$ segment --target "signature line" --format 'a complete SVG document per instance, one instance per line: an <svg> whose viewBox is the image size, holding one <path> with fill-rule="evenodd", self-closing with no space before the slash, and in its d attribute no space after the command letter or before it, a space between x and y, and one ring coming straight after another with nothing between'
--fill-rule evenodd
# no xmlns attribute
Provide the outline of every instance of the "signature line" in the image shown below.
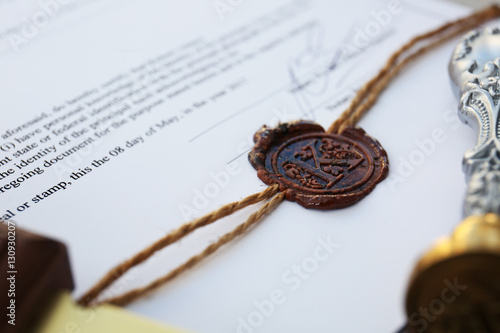
<svg viewBox="0 0 500 333"><path fill-rule="evenodd" d="M280 92L288 88L290 86L288 85L284 86L283 86L267 95L260 99L227 117L216 123L200 133L195 136L188 141L192 142L219 126L225 122L235 117L236 116L249 110Z"/></svg>

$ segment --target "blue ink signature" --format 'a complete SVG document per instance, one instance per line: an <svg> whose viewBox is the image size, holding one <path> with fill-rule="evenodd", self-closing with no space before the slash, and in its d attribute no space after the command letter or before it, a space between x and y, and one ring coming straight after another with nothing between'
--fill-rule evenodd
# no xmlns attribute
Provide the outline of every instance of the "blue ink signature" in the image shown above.
<svg viewBox="0 0 500 333"><path fill-rule="evenodd" d="M394 32L382 33L378 38L370 40L368 44L363 47L349 51L346 46L351 45L356 33L354 27L351 27L343 39L341 46L337 46L330 48L327 45L326 29L322 25L314 21L307 24L303 27L306 38L306 44L303 50L296 56L291 58L288 62L288 71L290 79L290 90L301 112L306 119L315 120L314 108L311 104L310 97L319 97L327 93L331 84L331 80L330 75L344 62L360 55L372 46L384 40ZM345 75L339 80L346 80Z"/></svg>

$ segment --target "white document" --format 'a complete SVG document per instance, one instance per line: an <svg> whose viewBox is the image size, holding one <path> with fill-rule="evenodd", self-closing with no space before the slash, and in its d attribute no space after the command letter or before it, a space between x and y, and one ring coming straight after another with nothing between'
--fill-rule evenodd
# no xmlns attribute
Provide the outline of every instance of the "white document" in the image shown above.
<svg viewBox="0 0 500 333"><path fill-rule="evenodd" d="M76 283L75 297L82 294L111 268L185 222L265 188L246 158L259 127L299 119L313 120L326 128L337 118L354 94L384 63L390 54L413 36L469 13L466 8L434 1L326 1L312 0L284 1L80 1L44 0L0 3L0 217L16 221L19 227L60 239L68 245ZM455 99L448 84L447 63L456 40L433 51L408 67L391 85L359 125L380 141L389 154L390 176L367 197L350 208L334 211L311 211L287 201L248 234L156 292L128 307L135 312L200 333L351 332L393 332L404 322L404 291L417 258L440 236L447 235L460 220L465 185L461 167L462 154L475 143L475 133L457 120ZM242 222L257 207L252 207L198 231L168 248L118 281L105 295L115 295L143 285L164 274Z"/></svg>

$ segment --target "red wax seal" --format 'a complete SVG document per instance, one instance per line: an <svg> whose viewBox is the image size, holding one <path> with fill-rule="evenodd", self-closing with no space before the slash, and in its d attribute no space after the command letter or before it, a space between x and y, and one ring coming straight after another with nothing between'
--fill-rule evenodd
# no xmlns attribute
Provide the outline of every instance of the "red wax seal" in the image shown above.
<svg viewBox="0 0 500 333"><path fill-rule="evenodd" d="M280 185L280 191L285 192L287 200L294 201L307 208L324 209L332 209L343 208L354 204L370 193L378 183L385 179L388 173L388 159L387 154L378 141L370 137L360 127L349 127L340 134L327 134L320 125L307 121L300 121L291 123L280 124L277 128L269 128L265 126L254 135L255 145L249 155L250 162L258 172L258 176L264 183L271 185L276 183Z"/></svg>

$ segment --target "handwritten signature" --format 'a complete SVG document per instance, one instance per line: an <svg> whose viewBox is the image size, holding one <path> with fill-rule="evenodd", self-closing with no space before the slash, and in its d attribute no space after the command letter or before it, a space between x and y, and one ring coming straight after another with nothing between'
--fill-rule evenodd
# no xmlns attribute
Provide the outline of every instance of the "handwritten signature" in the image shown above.
<svg viewBox="0 0 500 333"><path fill-rule="evenodd" d="M295 56L288 61L288 70L290 81L290 90L301 112L306 119L314 120L315 116L314 111L317 106L312 105L311 99L316 99L326 94L330 90L332 83L336 83L336 88L340 87L342 83L347 77L343 77L336 80L336 82L332 82L331 74L338 69L345 62L358 58L356 64L364 60L358 56L366 53L369 48L388 38L394 31L388 30L376 38L367 39L362 43L357 42L359 32L352 27L348 31L342 40L341 45L330 47L327 46L328 39L325 27L316 21L312 21L303 26L303 31L305 35L305 47Z"/></svg>

